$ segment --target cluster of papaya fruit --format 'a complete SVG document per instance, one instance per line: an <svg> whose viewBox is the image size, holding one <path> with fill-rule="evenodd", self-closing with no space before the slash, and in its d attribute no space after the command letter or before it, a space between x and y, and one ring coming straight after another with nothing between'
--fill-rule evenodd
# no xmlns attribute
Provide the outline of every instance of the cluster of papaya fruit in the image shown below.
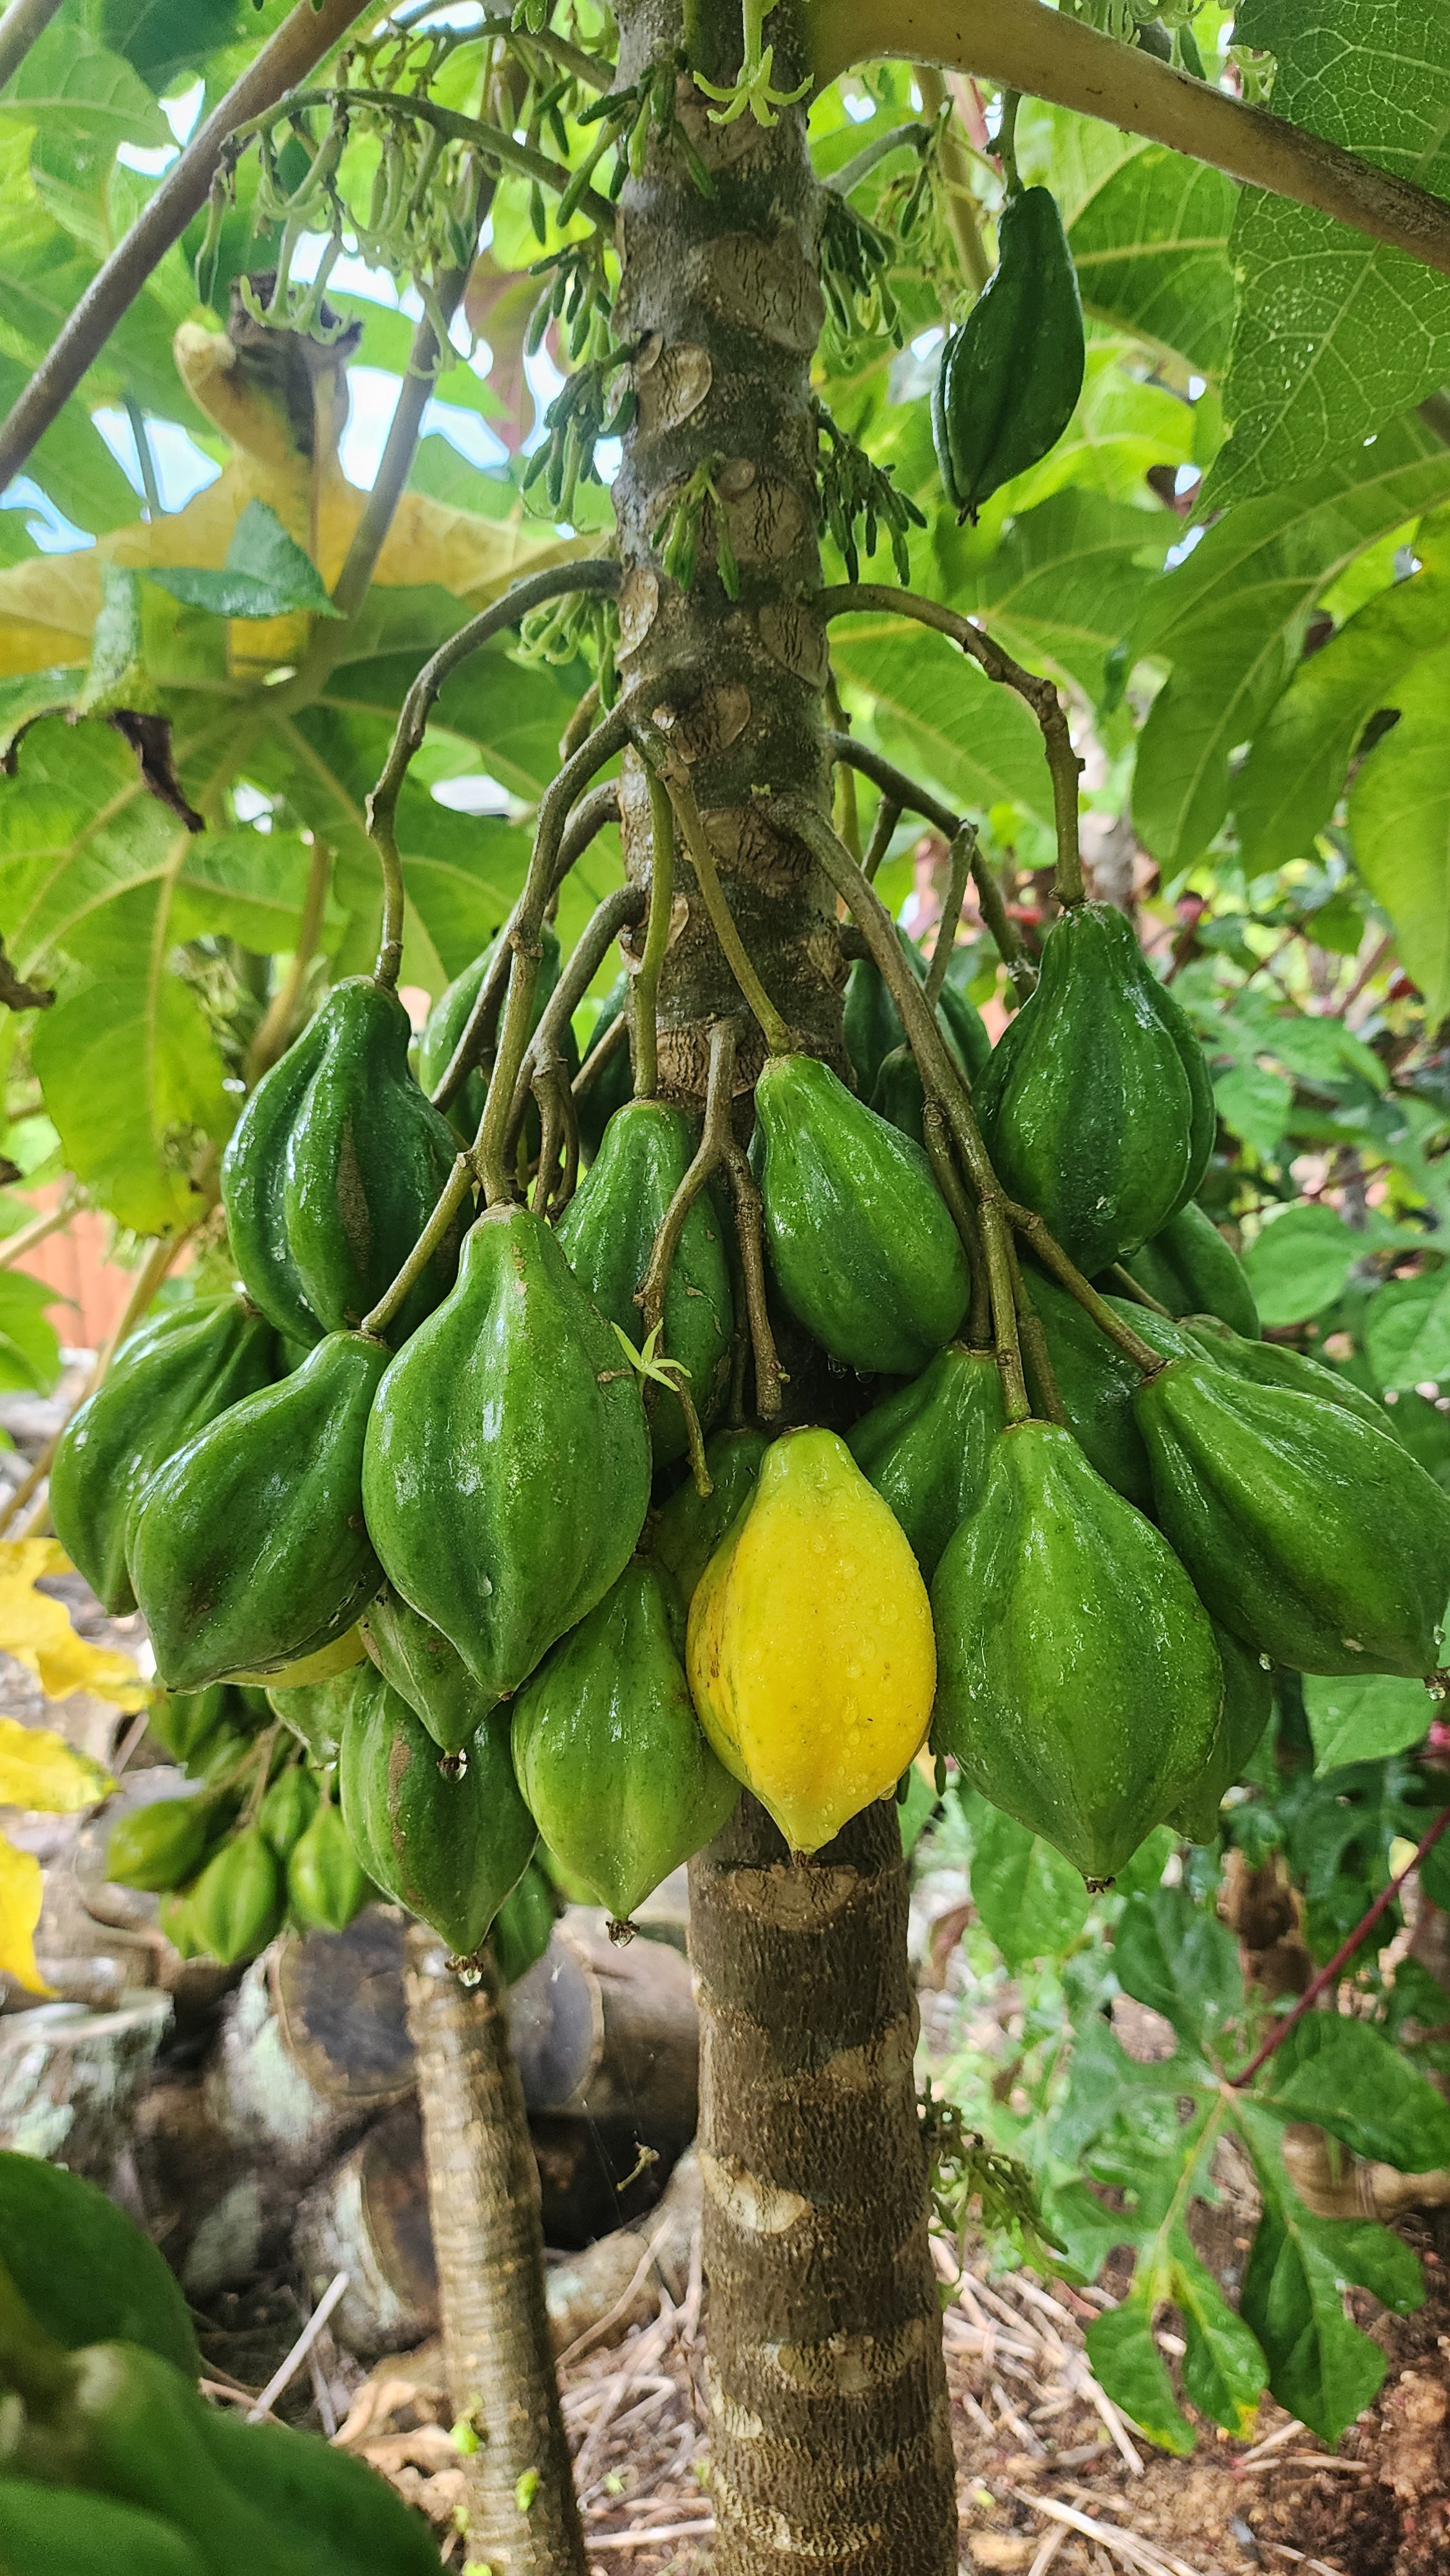
<svg viewBox="0 0 1450 2576"><path fill-rule="evenodd" d="M923 1090L895 1003L874 964L853 968L844 1021L854 1087L811 1056L772 1054L756 1082L751 1156L781 1321L824 1353L836 1428L751 1426L742 1418L747 1297L731 1208L690 1174L697 1128L685 1109L649 1096L593 1103L592 1160L556 1222L521 1195L429 1231L459 1140L410 1067L408 1022L397 998L369 978L343 982L249 1100L222 1173L239 1292L184 1307L136 1337L65 1435L51 1487L57 1533L108 1606L141 1605L195 1794L127 1821L118 1867L170 1891L178 1928L226 1957L257 1947L283 1918L338 1923L373 1885L425 1918L466 1963L494 1926L514 1961L543 1945L553 1901L535 1853L622 1920L753 1791L796 1851L812 1852L901 1779L928 1739L992 1800L1055 1843L1093 1881L1109 1880L1157 1822L1203 1837L1268 1717L1270 1661L1313 1672L1435 1675L1450 1581L1450 1501L1394 1437L1386 1415L1334 1370L1264 1341L1238 1260L1195 1202L1215 1134L1211 1083L1197 1040L1120 913L1084 902L1049 930L1038 984L994 1049L970 1000L946 984L935 1019L1027 1245L1016 1288L1027 1380L1007 1367L999 1297L983 1298L970 1211L951 1212L923 1144ZM492 963L483 957L437 1003L418 1055L430 1078L455 1059ZM668 1369L637 1349L642 1282L671 1241L659 1312Z"/></svg>

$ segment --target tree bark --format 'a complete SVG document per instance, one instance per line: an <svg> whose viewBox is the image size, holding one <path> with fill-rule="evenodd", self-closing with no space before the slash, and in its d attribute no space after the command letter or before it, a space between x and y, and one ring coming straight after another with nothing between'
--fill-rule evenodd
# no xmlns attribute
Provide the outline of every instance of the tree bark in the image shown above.
<svg viewBox="0 0 1450 2576"><path fill-rule="evenodd" d="M762 1811L747 1797L721 1839L692 1865L692 1951L699 1991L717 2576L773 2576L798 2561L827 2576L950 2576L957 2566L955 2485L913 2068L916 2023L906 1958L906 1886L895 1810L873 1807L812 1862L794 1863ZM818 596L816 433L809 370L825 314L817 270L821 203L798 110L771 125L710 123L702 95L682 76L676 110L713 178L713 197L699 192L675 146L654 142L644 173L623 190L617 338L637 344L638 411L615 488L621 552L621 668L628 683L658 676L733 914L753 962L799 1045L844 1069L840 1005L846 973L833 897L803 847L762 821L762 791L811 794L829 812L824 695L830 669ZM744 1008L681 848L674 879L689 912L666 957L658 1009L660 1090L697 1108L703 1098L711 1021ZM690 475L709 470L739 569L739 599L720 581L712 510L703 512L695 581L683 590L662 569L661 533ZM620 82L682 45L681 0L622 0ZM734 77L742 53L740 0L701 0L695 11L698 67L718 82ZM628 868L642 882L651 868L648 791L640 765L627 760L620 799ZM779 90L804 77L799 14L782 0L769 21ZM742 1032L735 1086L748 1094L765 1052L755 1031ZM829 1374L796 1370L791 1404L831 1402Z"/></svg>
<svg viewBox="0 0 1450 2576"><path fill-rule="evenodd" d="M489 2566L492 2576L586 2576L583 2539L558 2399L545 2294L539 2194L518 2070L510 2052L495 1970L486 1954L482 1980L470 1993L447 1968L443 1946L423 1925L410 1930L406 1980L409 2020L417 2061L448 2386L455 2415L472 2421L480 2447L467 2459L468 2560Z"/></svg>
<svg viewBox="0 0 1450 2576"><path fill-rule="evenodd" d="M957 2511L938 2301L928 2242L926 2163L916 2117L914 2059L918 2020L906 1956L907 1883L895 1808L873 1805L812 1861L794 1862L761 1808L745 1797L724 1834L692 1866L692 1935L703 2035L701 2131L718 2576L762 2576L796 2560L857 2576L946 2576L957 2567Z"/></svg>

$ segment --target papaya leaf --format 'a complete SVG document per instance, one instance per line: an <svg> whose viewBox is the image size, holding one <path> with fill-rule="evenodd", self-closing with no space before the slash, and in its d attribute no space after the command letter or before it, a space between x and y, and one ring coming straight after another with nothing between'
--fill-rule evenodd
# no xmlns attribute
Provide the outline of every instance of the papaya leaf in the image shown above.
<svg viewBox="0 0 1450 2576"><path fill-rule="evenodd" d="M109 2340L135 2344L156 2352L193 2380L200 2371L200 2358L185 2296L162 2256L137 2226L96 2186L40 2157L5 2151L0 2152L0 2241L5 2247L5 2268L38 2326L70 2350Z"/></svg>
<svg viewBox="0 0 1450 2576"><path fill-rule="evenodd" d="M1315 1752L1316 1776L1331 1773L1347 1764L1385 1758L1408 1750L1424 1740L1434 1713L1422 1683L1393 1676L1371 1675L1334 1678L1305 1677L1304 1702Z"/></svg>
<svg viewBox="0 0 1450 2576"><path fill-rule="evenodd" d="M1175 2226L1170 2237L1168 2293L1182 2320L1187 2348L1183 2363L1184 2388L1190 2400L1201 2411L1238 2438L1248 2438L1267 2379L1267 2367L1257 2337L1226 2302L1216 2280L1197 2255L1183 2226Z"/></svg>
<svg viewBox="0 0 1450 2576"><path fill-rule="evenodd" d="M972 1898L984 1927L1013 1971L1030 1961L1063 1953L1087 1920L1091 1902L1082 1874L1043 1840L978 1796L970 1801L973 1844L971 1872Z"/></svg>
<svg viewBox="0 0 1450 2576"><path fill-rule="evenodd" d="M292 539L267 503L253 498L239 517L222 568L215 570L188 567L150 568L150 578L184 604L204 608L227 618L269 619L300 610L324 617L339 616L310 557Z"/></svg>
<svg viewBox="0 0 1450 2576"><path fill-rule="evenodd" d="M31 1853L20 1850L0 1833L0 1973L12 1977L27 1991L44 1997L53 1992L39 1973L34 1952L34 1935L39 1922L43 1898L43 1879L39 1861Z"/></svg>
<svg viewBox="0 0 1450 2576"><path fill-rule="evenodd" d="M1040 109L1024 122L1032 151L1045 126L1051 135L1050 182L1058 193L1086 315L1187 360L1205 376L1217 374L1227 361L1233 322L1234 282L1227 249L1238 193L1226 175L1104 124L1065 111Z"/></svg>
<svg viewBox="0 0 1450 2576"><path fill-rule="evenodd" d="M1092 491L1070 488L1059 491L1016 520L986 565L967 564L951 590L953 604L964 613L980 614L1007 649L1036 668L1045 664L1100 699L1107 655L1144 603L1173 532L1166 515L1160 524L1140 510Z"/></svg>
<svg viewBox="0 0 1450 2576"><path fill-rule="evenodd" d="M1125 1905L1114 1937L1114 1966L1125 1992L1166 2017L1185 2048L1215 2054L1225 2028L1243 2009L1243 1981L1235 1941L1216 1916L1196 1906L1185 1890L1178 1888L1131 1896Z"/></svg>
<svg viewBox="0 0 1450 2576"><path fill-rule="evenodd" d="M1450 282L1422 264L1317 212L1256 189L1244 189L1230 247L1241 295L1224 401L1232 432L1204 495L1209 507L1249 498L1313 472L1322 459L1352 449L1450 377ZM1235 40L1278 56L1271 104L1277 114L1441 196L1450 195L1450 19L1416 0L1243 0L1235 14Z"/></svg>
<svg viewBox="0 0 1450 2576"><path fill-rule="evenodd" d="M1378 2029L1351 2016L1314 2011L1290 2028L1255 2088L1255 2100L1286 2120L1309 2121L1328 2131L1355 2154L1409 2172L1425 2172L1450 2162L1450 2107Z"/></svg>
<svg viewBox="0 0 1450 2576"><path fill-rule="evenodd" d="M69 18L46 28L30 48L8 86L0 110L0 128L28 128L40 134L53 133L74 149L77 143L103 150L108 160L121 143L148 148L173 144L174 136L153 95L128 62L105 47L84 26Z"/></svg>
<svg viewBox="0 0 1450 2576"><path fill-rule="evenodd" d="M1274 1327L1311 1319L1337 1303L1345 1290L1352 1267L1364 1254L1366 1245L1331 1207L1308 1204L1290 1207L1263 1228L1245 1251L1244 1264L1264 1326Z"/></svg>
<svg viewBox="0 0 1450 2576"><path fill-rule="evenodd" d="M1168 2369L1154 2337L1154 2303L1135 2286L1133 2295L1098 2318L1087 2328L1085 2343L1094 2374L1109 2397L1159 2448L1183 2457L1196 2447L1195 2433L1176 2402Z"/></svg>
<svg viewBox="0 0 1450 2576"><path fill-rule="evenodd" d="M874 730L884 750L938 785L956 804L980 811L1002 802L1018 803L1046 824L1052 817L1050 782L1037 723L1018 697L991 682L944 637L931 633L904 633L898 623L874 623L841 629L832 646L837 674L873 700Z"/></svg>
<svg viewBox="0 0 1450 2576"><path fill-rule="evenodd" d="M1349 819L1357 865L1367 887L1392 917L1405 971L1424 993L1428 1025L1435 1027L1450 1010L1450 750L1442 717L1450 675L1450 644L1422 658L1393 692L1399 720L1366 757L1349 796Z"/></svg>
<svg viewBox="0 0 1450 2576"><path fill-rule="evenodd" d="M1389 1280L1376 1292L1367 1310L1364 1332L1365 1349L1376 1378L1383 1387L1404 1390L1450 1376L1450 1269L1441 1268L1404 1280Z"/></svg>
<svg viewBox="0 0 1450 2576"><path fill-rule="evenodd" d="M300 834L244 828L233 832L210 833L192 840L176 882L171 913L171 931L179 940L209 934L233 938L254 954L266 956L288 951L294 943L306 892L312 853ZM318 947L327 955L337 947L346 929L346 917L337 901L329 896L322 922Z"/></svg>

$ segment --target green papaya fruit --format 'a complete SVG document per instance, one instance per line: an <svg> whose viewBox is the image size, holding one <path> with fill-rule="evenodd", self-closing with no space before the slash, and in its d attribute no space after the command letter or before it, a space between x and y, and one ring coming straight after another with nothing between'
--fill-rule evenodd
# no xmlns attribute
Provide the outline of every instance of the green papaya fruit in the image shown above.
<svg viewBox="0 0 1450 2576"><path fill-rule="evenodd" d="M189 1890L181 1890L161 1895L158 1909L158 1927L182 1960L186 1961L203 1955L204 1945L197 1930L192 1912Z"/></svg>
<svg viewBox="0 0 1450 2576"><path fill-rule="evenodd" d="M548 1873L535 1856L500 1909L493 1925L491 1939L501 1981L506 1986L515 1984L546 1951L559 1909Z"/></svg>
<svg viewBox="0 0 1450 2576"><path fill-rule="evenodd" d="M1244 1338L1216 1315L1195 1313L1184 1317L1184 1328L1191 1341L1198 1344L1227 1372L1246 1381L1315 1396L1350 1413L1387 1437L1395 1436L1390 1411L1342 1372L1303 1352L1256 1338Z"/></svg>
<svg viewBox="0 0 1450 2576"><path fill-rule="evenodd" d="M1166 1812L1164 1821L1189 1841L1206 1845L1217 1838L1221 1805L1228 1790L1240 1781L1262 1738L1272 1714L1274 1685L1266 1662L1215 1621L1214 1633L1224 1677L1224 1704L1218 1737L1205 1769L1191 1790Z"/></svg>
<svg viewBox="0 0 1450 2576"><path fill-rule="evenodd" d="M497 936L444 990L431 1007L418 1042L417 1074L424 1093L431 1096L444 1076L495 959L499 944ZM487 1076L487 1066L469 1072L446 1114L458 1140L471 1146L483 1115ZM540 956L534 990L531 1035L557 985L561 964L560 942L554 929L546 924L540 932Z"/></svg>
<svg viewBox="0 0 1450 2576"><path fill-rule="evenodd" d="M597 1154L608 1121L633 1095L633 1071L629 1045L623 1042L578 1099L578 1117L581 1142L588 1156ZM606 996L593 1026L583 1060L586 1064L622 1014L628 1012L631 978L622 972Z"/></svg>
<svg viewBox="0 0 1450 2576"><path fill-rule="evenodd" d="M1133 1402L1150 1460L1158 1519L1214 1616L1253 1649L1297 1670L1330 1675L1374 1672L1426 1676L1438 1665L1437 1634L1450 1597L1450 1498L1392 1438L1321 1398L1230 1376L1206 1352L1192 1351L1144 1382Z"/></svg>
<svg viewBox="0 0 1450 2576"><path fill-rule="evenodd" d="M1054 1425L1024 1421L999 1435L981 1502L956 1533L938 1567L931 1596L938 1648L938 1687L933 1744L956 1759L971 1786L1069 1858L1091 1883L1108 1882L1204 1770L1219 1729L1225 1687L1209 1619L1167 1541L1095 1473L1072 1434Z"/></svg>
<svg viewBox="0 0 1450 2576"><path fill-rule="evenodd" d="M770 1440L764 1432L744 1426L715 1432L706 1443L706 1463L712 1491L701 1497L692 1477L687 1477L668 1501L658 1519L650 1541L651 1553L674 1581L686 1608L700 1577L728 1527L753 1490Z"/></svg>
<svg viewBox="0 0 1450 2576"><path fill-rule="evenodd" d="M873 1112L920 1146L925 1146L925 1089L919 1069L909 1047L904 1045L891 1051L882 1061L869 1102Z"/></svg>
<svg viewBox="0 0 1450 2576"><path fill-rule="evenodd" d="M618 1326L637 1348L645 1338L641 1313L634 1300L646 1272L656 1232L694 1156L697 1138L693 1123L683 1110L657 1100L633 1100L616 1112L605 1129L598 1155L555 1228L575 1276L606 1321ZM734 1330L734 1305L722 1220L708 1189L693 1203L682 1230L666 1290L661 1352L687 1369L691 1399L702 1426L708 1427L723 1393ZM654 1387L647 1409L654 1464L665 1465L684 1455L688 1445L685 1416L676 1396Z"/></svg>
<svg viewBox="0 0 1450 2576"><path fill-rule="evenodd" d="M252 1826L235 1835L214 1856L191 1889L189 1899L192 1924L207 1953L226 1965L258 1956L280 1929L285 1914L285 1880L275 1852L261 1829Z"/></svg>
<svg viewBox="0 0 1450 2576"><path fill-rule="evenodd" d="M1197 1201L1190 1199L1157 1234L1128 1256L1125 1265L1135 1280L1175 1317L1202 1314L1217 1316L1238 1334L1257 1341L1261 1332L1258 1311L1244 1268L1227 1241Z"/></svg>
<svg viewBox="0 0 1450 2576"><path fill-rule="evenodd" d="M466 1744L493 1704L493 1694L481 1689L455 1646L430 1622L413 1609L391 1585L385 1584L372 1602L362 1626L369 1656L391 1687L404 1698L443 1752L455 1753Z"/></svg>
<svg viewBox="0 0 1450 2576"><path fill-rule="evenodd" d="M526 1207L497 1205L476 1222L466 1239L457 1287L388 1367L369 1423L362 1479L368 1527L392 1587L450 1640L486 1693L511 1695L554 1641L599 1601L634 1552L649 1504L650 1450L640 1389L613 1332L583 1293L549 1227Z"/></svg>
<svg viewBox="0 0 1450 2576"><path fill-rule="evenodd" d="M389 1286L419 1238L452 1169L456 1144L447 1120L434 1110L409 1069L410 1022L401 1001L366 976L335 985L309 1029L263 1079L242 1114L222 1161L222 1187L234 1257L250 1296L281 1332L303 1341L358 1325ZM455 1275L459 1221L436 1252L388 1330L400 1342L436 1305ZM300 1047L305 1081L290 1068Z"/></svg>
<svg viewBox="0 0 1450 2576"><path fill-rule="evenodd" d="M111 1831L107 1845L106 1874L111 1883L158 1892L171 1892L183 1886L197 1873L219 1828L214 1802L201 1797L158 1799L123 1816Z"/></svg>
<svg viewBox="0 0 1450 2576"><path fill-rule="evenodd" d="M997 1439L1005 1420L999 1372L993 1355L952 1343L929 1364L920 1377L884 1398L847 1433L847 1446L867 1480L885 1500L907 1536L928 1584L952 1535L980 1498Z"/></svg>
<svg viewBox="0 0 1450 2576"><path fill-rule="evenodd" d="M293 1915L307 1928L337 1932L345 1929L369 1897L370 1883L357 1858L343 1819L332 1802L323 1798L287 1856L287 1893Z"/></svg>
<svg viewBox="0 0 1450 2576"><path fill-rule="evenodd" d="M361 1865L384 1892L428 1924L458 1957L472 1957L505 1899L522 1875L537 1842L537 1827L519 1793L505 1731L489 1722L479 1727L464 1753L443 1760L461 1766L459 1776L447 1776L434 1742L402 1698L377 1675L367 1674L358 1686L343 1738L338 1777L343 1819Z"/></svg>
<svg viewBox="0 0 1450 2576"><path fill-rule="evenodd" d="M324 1767L336 1758L348 1710L361 1668L353 1666L325 1681L285 1689L269 1688L266 1695L272 1714L283 1721L302 1744L315 1764Z"/></svg>
<svg viewBox="0 0 1450 2576"><path fill-rule="evenodd" d="M1041 1322L1054 1375L1070 1427L1097 1473L1140 1511L1152 1511L1152 1486L1147 1455L1132 1408L1142 1371L1113 1344L1067 1290L1034 1266L1027 1284ZM1119 1309L1137 1325L1145 1310L1125 1306Z"/></svg>
<svg viewBox="0 0 1450 2576"><path fill-rule="evenodd" d="M1078 1266L1090 1275L1106 1268L1161 1229L1198 1182L1212 1137L1201 1132L1177 1006L1156 982L1125 916L1105 904L1084 904L1061 915L1044 942L1039 983L1001 1038L977 1088L978 1113L995 1169L1009 1194L1035 1208Z"/></svg>
<svg viewBox="0 0 1450 2576"><path fill-rule="evenodd" d="M998 265L964 323L948 335L931 401L933 434L944 489L960 516L973 518L993 492L1046 457L1067 428L1082 390L1085 370L1085 333L1076 269L1055 198L1047 188L1039 186L1010 192L998 217Z"/></svg>
<svg viewBox="0 0 1450 2576"><path fill-rule="evenodd" d="M623 1922L670 1872L718 1833L739 1798L739 1786L713 1753L698 1724L681 1659L679 1610L656 1569L636 1559L580 1625L556 1645L515 1701L512 1724L513 1760L520 1788L551 1851Z"/></svg>
<svg viewBox="0 0 1450 2576"><path fill-rule="evenodd" d="M0 2473L0 2576L208 2576L207 2563L183 2532L157 2515L84 2489L22 2480Z"/></svg>
<svg viewBox="0 0 1450 2576"><path fill-rule="evenodd" d="M130 1572L167 1688L196 1691L227 1674L278 1671L344 1635L377 1588L382 1576L364 1525L361 1492L364 1437L371 1403L390 1356L383 1345L359 1334L331 1334L291 1377L233 1407L158 1471L144 1490L132 1522Z"/></svg>
<svg viewBox="0 0 1450 2576"><path fill-rule="evenodd" d="M141 1492L155 1470L234 1404L272 1383L276 1342L270 1325L240 1296L198 1300L153 1333L138 1334L120 1350L97 1390L80 1406L61 1436L50 1476L50 1508L57 1536L73 1562L111 1615L124 1615L136 1606L125 1559L130 1521Z"/></svg>
<svg viewBox="0 0 1450 2576"><path fill-rule="evenodd" d="M907 1044L904 1025L880 970L871 959L858 959L850 969L844 1005L843 1036L860 1097L872 1099L886 1057ZM991 1052L991 1040L983 1020L969 996L947 982L937 1002L937 1016L950 1047L968 1081L975 1082ZM897 936L902 955L920 984L926 982L927 961L915 943L898 927Z"/></svg>
<svg viewBox="0 0 1450 2576"><path fill-rule="evenodd" d="M181 1766L190 1770L204 1759L207 1751L227 1726L230 1695L225 1685L217 1684L202 1692L190 1694L165 1694L152 1703L148 1713L148 1729Z"/></svg>
<svg viewBox="0 0 1450 2576"><path fill-rule="evenodd" d="M756 1085L756 1135L751 1148L763 1197L765 1234L775 1275L791 1312L830 1355L861 1371L913 1375L955 1334L968 1304L971 1280L956 1227L936 1189L925 1153L850 1094L828 1066L802 1053L769 1057Z"/></svg>
<svg viewBox="0 0 1450 2576"><path fill-rule="evenodd" d="M271 1784L263 1796L258 1813L258 1825L279 1860L285 1863L319 1808L317 1785L304 1765L293 1761Z"/></svg>

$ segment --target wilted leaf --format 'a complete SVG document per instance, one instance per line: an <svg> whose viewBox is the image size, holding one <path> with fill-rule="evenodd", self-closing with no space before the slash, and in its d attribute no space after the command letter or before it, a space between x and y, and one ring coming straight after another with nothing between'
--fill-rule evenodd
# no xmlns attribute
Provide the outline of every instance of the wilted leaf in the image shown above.
<svg viewBox="0 0 1450 2576"><path fill-rule="evenodd" d="M54 1730L28 1726L0 1715L0 1806L60 1814L75 1812L105 1797L115 1784L101 1766L73 1748ZM0 1620L6 1615L0 1602Z"/></svg>
<svg viewBox="0 0 1450 2576"><path fill-rule="evenodd" d="M62 1602L35 1589L38 1579L72 1571L60 1543L48 1538L0 1542L0 1647L36 1675L47 1698L61 1699L82 1688L129 1712L145 1707L153 1696L130 1657L89 1643L75 1632ZM85 1797L72 1799L70 1804L84 1804L103 1790L93 1787Z"/></svg>
<svg viewBox="0 0 1450 2576"><path fill-rule="evenodd" d="M34 1936L40 1917L43 1898L43 1879L39 1862L33 1855L20 1851L0 1834L0 1973L10 1976L28 1991L43 1996L54 1992L39 1975L34 1952Z"/></svg>

